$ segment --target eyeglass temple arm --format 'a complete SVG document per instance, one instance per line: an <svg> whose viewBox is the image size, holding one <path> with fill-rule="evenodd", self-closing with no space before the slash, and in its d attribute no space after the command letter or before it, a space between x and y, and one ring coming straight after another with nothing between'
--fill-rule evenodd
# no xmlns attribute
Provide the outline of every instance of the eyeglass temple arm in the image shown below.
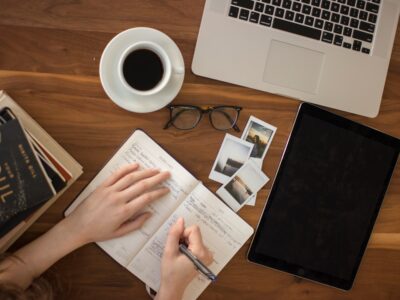
<svg viewBox="0 0 400 300"><path fill-rule="evenodd" d="M164 126L163 128L164 130L169 128L170 126L171 128L172 123L170 119Z"/></svg>

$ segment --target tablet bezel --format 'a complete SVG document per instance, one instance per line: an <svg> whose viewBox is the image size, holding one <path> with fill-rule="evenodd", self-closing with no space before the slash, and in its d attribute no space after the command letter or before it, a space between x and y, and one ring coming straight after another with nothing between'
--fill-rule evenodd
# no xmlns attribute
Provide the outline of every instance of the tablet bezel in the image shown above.
<svg viewBox="0 0 400 300"><path fill-rule="evenodd" d="M374 225L385 194L397 162L400 149L400 140L372 128L360 124L314 106L303 102L300 107L284 152L268 198L265 205L248 252L248 260L254 263L273 268L320 283L332 286L340 289L347 290L351 289ZM269 209L273 203L276 190L279 184L281 175L291 151L293 138L297 133L302 119L305 114L308 114L333 124L339 127L345 128L362 135L376 140L397 149L397 155L394 155L390 170L384 183L374 212L369 223L367 233L365 236L355 263L350 280L346 280L335 276L310 269L300 265L290 263L286 261L257 253L255 251L256 245L262 238L262 233L259 229L263 223L267 216Z"/></svg>

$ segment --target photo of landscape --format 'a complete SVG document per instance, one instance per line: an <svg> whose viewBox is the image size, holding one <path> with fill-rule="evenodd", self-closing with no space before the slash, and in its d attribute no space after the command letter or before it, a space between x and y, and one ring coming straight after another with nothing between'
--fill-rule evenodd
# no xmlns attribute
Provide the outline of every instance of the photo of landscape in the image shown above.
<svg viewBox="0 0 400 300"><path fill-rule="evenodd" d="M224 187L239 204L243 204L252 194L252 192L248 186L245 183L239 176L236 176Z"/></svg>
<svg viewBox="0 0 400 300"><path fill-rule="evenodd" d="M223 148L217 160L214 171L218 172L230 177L247 161L251 147L237 142L233 140L228 139L223 146Z"/></svg>

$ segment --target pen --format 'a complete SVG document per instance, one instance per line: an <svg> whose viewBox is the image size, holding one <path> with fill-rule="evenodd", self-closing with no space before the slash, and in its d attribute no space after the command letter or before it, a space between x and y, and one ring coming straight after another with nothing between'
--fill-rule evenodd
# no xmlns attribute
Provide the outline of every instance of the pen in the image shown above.
<svg viewBox="0 0 400 300"><path fill-rule="evenodd" d="M187 247L185 244L180 244L179 247L180 252L184 254L190 260L191 260L197 269L210 280L213 282L216 281L217 277L210 269L206 266L194 255L192 253Z"/></svg>

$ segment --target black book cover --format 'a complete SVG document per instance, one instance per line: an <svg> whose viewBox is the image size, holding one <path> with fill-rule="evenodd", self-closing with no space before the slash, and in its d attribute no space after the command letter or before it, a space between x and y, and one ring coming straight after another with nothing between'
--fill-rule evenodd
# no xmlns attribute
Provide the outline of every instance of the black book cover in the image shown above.
<svg viewBox="0 0 400 300"><path fill-rule="evenodd" d="M58 192L60 191L67 185L65 180L55 171L53 169L49 164L49 161L42 157L38 148L29 137L29 134L26 134L27 138L31 141L33 148L32 146L33 151L37 154L37 156L47 175L50 179L55 190ZM0 111L0 122L1 124L5 124L10 121L16 119L16 118L12 111L7 107L6 107ZM1 232L1 228L0 231L0 237L2 236Z"/></svg>
<svg viewBox="0 0 400 300"><path fill-rule="evenodd" d="M29 143L22 127L17 119L8 121L0 126L0 228L4 225L11 219L20 213L25 212L49 200L54 194L53 190L50 185Z"/></svg>
<svg viewBox="0 0 400 300"><path fill-rule="evenodd" d="M21 222L25 220L26 219L44 204L40 204L36 206L35 206L17 214L0 226L0 238L7 234L10 231Z"/></svg>

